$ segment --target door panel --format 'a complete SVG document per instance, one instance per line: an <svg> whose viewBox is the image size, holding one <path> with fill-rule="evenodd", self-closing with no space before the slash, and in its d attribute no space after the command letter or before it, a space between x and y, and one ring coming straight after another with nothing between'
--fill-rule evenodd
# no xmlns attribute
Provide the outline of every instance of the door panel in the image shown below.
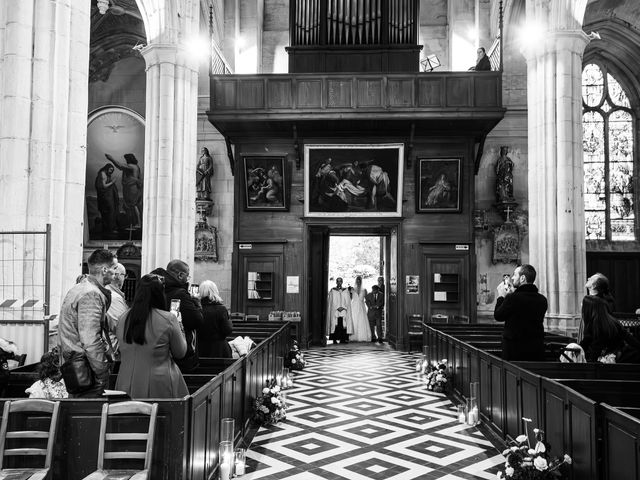
<svg viewBox="0 0 640 480"><path fill-rule="evenodd" d="M329 229L326 227L309 227L309 271L307 276L308 282L308 294L309 302L307 318L309 318L307 344L316 345L322 345L326 344L325 331L326 303L327 296L328 272L329 238Z"/></svg>

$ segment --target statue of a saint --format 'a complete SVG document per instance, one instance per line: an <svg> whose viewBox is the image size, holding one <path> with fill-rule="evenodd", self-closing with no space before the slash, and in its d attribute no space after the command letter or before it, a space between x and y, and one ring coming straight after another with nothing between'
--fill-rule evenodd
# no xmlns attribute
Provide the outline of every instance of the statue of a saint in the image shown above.
<svg viewBox="0 0 640 480"><path fill-rule="evenodd" d="M211 179L214 173L213 160L207 148L203 147L201 150L201 155L198 161L196 172L196 183L197 199L210 200L211 188Z"/></svg>
<svg viewBox="0 0 640 480"><path fill-rule="evenodd" d="M496 177L496 198L498 203L514 201L513 192L513 169L514 165L511 159L507 155L509 147L503 146L500 149L500 156L497 161L495 169Z"/></svg>

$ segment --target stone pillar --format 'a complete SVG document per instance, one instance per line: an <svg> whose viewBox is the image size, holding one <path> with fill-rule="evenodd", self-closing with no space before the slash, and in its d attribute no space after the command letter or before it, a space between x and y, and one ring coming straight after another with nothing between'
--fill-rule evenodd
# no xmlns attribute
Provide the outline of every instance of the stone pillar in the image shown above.
<svg viewBox="0 0 640 480"><path fill-rule="evenodd" d="M580 301L583 295L586 278L586 259L584 215L584 203L582 195L583 176L581 83L582 55L588 39L578 25L563 25L561 19L578 18L552 11L547 24L550 29L539 42L524 51L527 63L528 110L528 135L529 249L530 262L538 271L538 286L549 302L547 317L549 328L570 331L574 330L580 317Z"/></svg>
<svg viewBox="0 0 640 480"><path fill-rule="evenodd" d="M0 110L2 117L0 124L0 231L44 231L47 223L51 224L51 244L50 305L51 313L57 313L63 296L81 272L86 154L90 15L90 2L78 2L74 0L2 0L0 5ZM40 267L33 271L14 265L12 271L2 269L0 284L28 285L33 282L42 283ZM18 258L41 257L45 253L37 246L33 252L28 245L19 245L15 239L13 254ZM29 291L15 294L30 296Z"/></svg>
<svg viewBox="0 0 640 480"><path fill-rule="evenodd" d="M198 155L196 139L197 116L198 60L191 58L183 48L174 44L151 43L142 50L147 66L145 162L142 257L142 272L146 273L157 267L165 267L170 259L179 258L193 266L194 258L195 208L195 172Z"/></svg>

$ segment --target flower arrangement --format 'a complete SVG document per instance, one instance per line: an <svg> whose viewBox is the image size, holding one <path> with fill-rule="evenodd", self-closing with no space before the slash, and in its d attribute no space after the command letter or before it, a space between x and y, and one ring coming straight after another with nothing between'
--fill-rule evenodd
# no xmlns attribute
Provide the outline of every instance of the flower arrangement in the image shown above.
<svg viewBox="0 0 640 480"><path fill-rule="evenodd" d="M528 432L528 424L532 419L522 417L526 427L526 433L517 437L510 447L502 453L506 456L505 469L497 473L497 479L530 480L556 480L566 478L567 474L565 465L570 465L573 460L566 453L562 459L550 459L550 446L544 439L544 431L534 427L533 431L536 441L535 448L531 448Z"/></svg>
<svg viewBox="0 0 640 480"><path fill-rule="evenodd" d="M268 425L276 423L286 418L286 404L282 394L281 388L276 383L276 379L271 379L266 382L265 386L262 390L262 394L256 398L254 406L254 417L255 421L262 425Z"/></svg>
<svg viewBox="0 0 640 480"><path fill-rule="evenodd" d="M299 348L297 341L294 340L291 349L285 358L284 362L284 366L293 370L302 370L306 365L306 360L302 352Z"/></svg>
<svg viewBox="0 0 640 480"><path fill-rule="evenodd" d="M444 392L447 386L448 381L447 374L447 359L443 359L439 361L433 360L429 362L425 360L426 368L422 368L425 375L425 382L427 389L436 392Z"/></svg>

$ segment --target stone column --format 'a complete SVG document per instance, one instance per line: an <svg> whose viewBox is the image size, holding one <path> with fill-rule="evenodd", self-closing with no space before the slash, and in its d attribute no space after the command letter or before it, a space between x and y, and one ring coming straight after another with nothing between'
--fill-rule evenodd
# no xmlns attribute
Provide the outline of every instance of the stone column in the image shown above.
<svg viewBox="0 0 640 480"><path fill-rule="evenodd" d="M51 299L50 303L51 313L57 313L63 296L81 272L82 252L87 119L90 16L90 2L78 2L74 0L2 0L0 4L0 110L2 117L0 124L0 231L44 231L47 223L51 223ZM15 284L19 287L42 282L42 273L38 265L35 270L20 267L16 264L0 273L0 285ZM19 258L42 257L44 253L39 246L22 244L14 237L11 254ZM38 291L30 292L25 288L15 296L39 296ZM2 256L9 255L9 247Z"/></svg>
<svg viewBox="0 0 640 480"><path fill-rule="evenodd" d="M179 258L193 266L194 258L195 208L195 169L198 156L196 138L197 114L198 61L189 57L184 48L175 44L151 43L142 50L147 66L146 124L144 198L142 256L142 272L146 273L157 267L165 267L170 259Z"/></svg>
<svg viewBox="0 0 640 480"><path fill-rule="evenodd" d="M547 313L548 327L571 331L575 329L580 317L580 301L583 295L586 278L586 255L584 227L582 128L581 77L583 51L589 40L577 24L574 28L559 25L557 21L549 21L550 29L539 42L526 50L528 101L528 137L529 242L530 262L538 271L537 285L550 302Z"/></svg>

